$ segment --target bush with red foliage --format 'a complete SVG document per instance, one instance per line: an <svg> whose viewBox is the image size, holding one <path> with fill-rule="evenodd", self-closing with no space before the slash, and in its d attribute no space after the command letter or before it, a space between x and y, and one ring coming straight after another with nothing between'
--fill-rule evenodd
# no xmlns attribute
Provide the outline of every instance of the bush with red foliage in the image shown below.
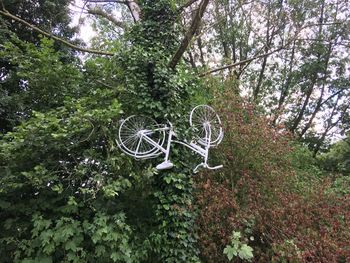
<svg viewBox="0 0 350 263"><path fill-rule="evenodd" d="M293 151L292 138L282 127L272 128L268 119L257 114L253 106L230 92L225 92L218 95L216 108L223 121L225 136L223 143L213 155L224 163L224 168L219 172L204 173L197 177L197 203L200 209L197 222L198 226L199 243L203 262L229 262L222 251L229 242L232 231L240 231L254 251L254 262L350 262L350 196L336 196L328 191L331 184L327 179L314 179L315 175L311 174L307 177L298 175L293 167L290 153ZM254 239L250 240L251 235Z"/></svg>

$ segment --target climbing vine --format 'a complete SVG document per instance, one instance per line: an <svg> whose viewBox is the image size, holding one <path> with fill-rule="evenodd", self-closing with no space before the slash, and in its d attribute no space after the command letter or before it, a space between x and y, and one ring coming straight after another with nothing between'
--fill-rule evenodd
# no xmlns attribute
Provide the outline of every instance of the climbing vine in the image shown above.
<svg viewBox="0 0 350 263"><path fill-rule="evenodd" d="M53 42L44 38L37 47L19 40L9 41L1 52L21 71L24 65L29 65L21 76L24 87L36 96L45 88L50 87L51 98L59 98L58 103L39 108L30 107L23 123L0 139L0 173L5 176L0 177L0 220L5 223L0 225L0 256L7 262L199 262L194 225L195 213L193 202L193 157L189 151L179 146L173 147L171 158L175 165L173 170L158 172L153 168L157 160L143 162L128 158L116 147L115 138L119 120L128 115L137 114L147 115L164 124L169 119L184 135L188 134L188 114L199 95L200 83L191 70L181 61L174 69L168 65L179 46L179 14L172 1L164 0L157 1L143 0L139 2L142 20L127 28L123 38L111 46L120 47L112 58L90 57L81 66L77 62L63 66L62 55L53 49ZM33 62L32 52L42 59Z"/></svg>
<svg viewBox="0 0 350 263"><path fill-rule="evenodd" d="M150 116L163 123L168 119L184 130L186 129L185 121L188 115L198 82L191 74L190 70L181 63L175 70L168 67L169 62L178 46L177 31L176 33L178 19L175 7L170 1L163 0L159 1L141 1L142 17L142 23L136 24L127 35L127 42L131 43L130 47L116 57L117 62L124 70L125 91L121 96L126 103L122 104L126 113L139 113ZM160 262L198 262L194 230L194 213L192 195L193 187L191 166L189 161L191 157L187 150L174 148L172 158L175 162L175 168L170 171L163 171L155 175L156 179L152 182L155 216L157 226L150 235L152 252Z"/></svg>

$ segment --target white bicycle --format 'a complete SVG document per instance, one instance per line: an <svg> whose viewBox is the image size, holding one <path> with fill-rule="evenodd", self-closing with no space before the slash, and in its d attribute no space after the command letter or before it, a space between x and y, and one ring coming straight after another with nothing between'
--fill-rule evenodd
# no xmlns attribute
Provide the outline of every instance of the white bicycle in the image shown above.
<svg viewBox="0 0 350 263"><path fill-rule="evenodd" d="M162 154L165 154L164 161L156 166L157 170L171 169L174 165L169 159L171 144L174 142L185 146L197 153L203 158L203 162L199 164L195 167L194 172L197 172L200 167L206 168L212 170L222 168L222 165L211 167L208 162L209 149L218 145L223 140L223 131L220 118L210 106L206 105L199 105L191 110L189 121L191 126L197 134L191 142L175 140L176 136L172 125L169 121L167 125L161 125L151 118L140 115L133 115L121 121L118 132L117 143L120 149L125 153L137 159L145 159L154 158ZM166 142L166 134L168 135ZM162 146L166 143L166 146Z"/></svg>

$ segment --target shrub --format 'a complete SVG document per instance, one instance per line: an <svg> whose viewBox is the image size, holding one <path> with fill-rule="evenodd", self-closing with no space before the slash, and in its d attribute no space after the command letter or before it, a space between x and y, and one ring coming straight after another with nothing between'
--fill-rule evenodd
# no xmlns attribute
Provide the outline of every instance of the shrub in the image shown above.
<svg viewBox="0 0 350 263"><path fill-rule="evenodd" d="M230 242L231 232L236 231L242 232L242 238L247 241L247 245L254 249L254 262L335 262L350 259L350 249L347 243L350 237L349 226L350 218L349 195L338 196L329 191L331 184L328 180L320 176L320 172L313 163L308 163L305 157L309 155L293 143L292 138L282 127L271 127L267 118L259 115L251 104L227 91L217 95L217 103L216 108L222 118L225 134L224 143L214 155L224 163L224 169L216 173L204 173L197 177L197 195L196 199L199 206L198 227L201 257L204 262L227 262L227 258L223 253L224 249ZM250 240L251 235L254 239Z"/></svg>

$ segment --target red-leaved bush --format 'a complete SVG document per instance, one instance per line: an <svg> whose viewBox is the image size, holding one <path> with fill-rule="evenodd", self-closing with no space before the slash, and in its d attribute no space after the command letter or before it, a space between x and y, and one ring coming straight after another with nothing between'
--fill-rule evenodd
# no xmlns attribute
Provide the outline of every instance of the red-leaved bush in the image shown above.
<svg viewBox="0 0 350 263"><path fill-rule="evenodd" d="M268 119L256 113L254 107L231 92L225 92L218 94L215 107L221 117L224 126L225 138L219 149L211 153L219 160L224 163L224 168L220 171L203 173L197 177L197 194L196 199L200 210L197 222L201 257L204 262L228 262L227 256L223 254L224 248L229 242L232 231L240 231L246 243L253 248L254 262L350 262L350 196L338 196L329 191L331 184L327 177L319 178L314 174L300 176L293 167L291 156L293 150L292 143L292 137L281 127L271 127ZM239 263L241 259L233 259Z"/></svg>

